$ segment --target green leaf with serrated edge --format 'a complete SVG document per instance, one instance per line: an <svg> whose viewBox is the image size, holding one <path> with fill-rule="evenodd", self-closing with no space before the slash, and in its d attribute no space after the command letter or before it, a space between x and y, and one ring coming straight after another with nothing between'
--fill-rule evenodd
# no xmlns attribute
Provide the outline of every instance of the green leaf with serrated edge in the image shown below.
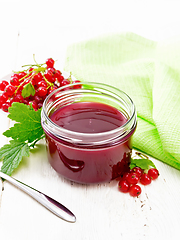
<svg viewBox="0 0 180 240"><path fill-rule="evenodd" d="M23 142L27 140L30 143L37 139L38 138L43 134L43 132L42 128L38 125L34 123L32 123L29 126L25 124L15 123L13 127L12 127L8 130L3 133L6 137L10 137L14 139L18 139L18 140Z"/></svg>
<svg viewBox="0 0 180 240"><path fill-rule="evenodd" d="M16 122L13 127L3 133L6 137L10 137L14 139L17 139L22 142L25 141L32 142L40 138L44 133L41 124L41 111L40 109L36 111L33 108L26 105L22 103L18 103L16 102L11 105L13 106L9 108L9 113L8 117Z"/></svg>
<svg viewBox="0 0 180 240"><path fill-rule="evenodd" d="M1 168L1 171L6 174L11 175L14 169L16 169L24 156L27 157L29 156L29 151L30 149L27 143L18 141L19 140L11 140L9 144L7 144L0 148L0 160L3 160L3 164Z"/></svg>
<svg viewBox="0 0 180 240"><path fill-rule="evenodd" d="M156 168L154 164L151 160L147 159L131 159L130 168L131 169L135 167L141 167L139 168L146 170L144 169L148 169L151 165L151 167Z"/></svg>
<svg viewBox="0 0 180 240"><path fill-rule="evenodd" d="M24 122L24 118L29 119L29 121L36 121L38 122L41 117L41 114L37 112L39 111L34 111L34 109L32 107L22 103L14 102L11 107L8 108L9 113L8 118L17 122L21 122L20 123ZM33 113L31 112L29 111L33 111ZM41 110L40 111L41 113Z"/></svg>
<svg viewBox="0 0 180 240"><path fill-rule="evenodd" d="M28 97L32 95L33 97L35 95L35 91L34 86L30 83L29 83L25 85L22 91L22 95L24 99L25 98Z"/></svg>

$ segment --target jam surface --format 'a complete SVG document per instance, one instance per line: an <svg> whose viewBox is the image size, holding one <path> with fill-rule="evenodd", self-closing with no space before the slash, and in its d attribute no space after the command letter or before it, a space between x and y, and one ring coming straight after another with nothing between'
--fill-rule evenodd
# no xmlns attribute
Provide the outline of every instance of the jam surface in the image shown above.
<svg viewBox="0 0 180 240"><path fill-rule="evenodd" d="M118 110L117 109L105 104L93 102L78 102L63 107L53 113L51 117L50 116L51 120L59 126L72 131L84 133L100 133L112 130L117 128L121 126L126 123L126 119L122 113Z"/></svg>
<svg viewBox="0 0 180 240"><path fill-rule="evenodd" d="M50 133L46 133L46 137L48 157L51 166L61 175L73 181L81 183L99 183L111 181L111 180L116 178L122 174L127 170L130 159L130 155L132 147L131 144L131 138L132 132L129 137L116 144L109 143L109 145L96 148L80 147L75 145L71 146L64 141L56 139ZM123 125L127 121L123 114L118 110L108 105L100 103L90 102L77 102L63 107L55 111L50 117L54 123L66 129L77 132L86 133L100 133L112 130Z"/></svg>

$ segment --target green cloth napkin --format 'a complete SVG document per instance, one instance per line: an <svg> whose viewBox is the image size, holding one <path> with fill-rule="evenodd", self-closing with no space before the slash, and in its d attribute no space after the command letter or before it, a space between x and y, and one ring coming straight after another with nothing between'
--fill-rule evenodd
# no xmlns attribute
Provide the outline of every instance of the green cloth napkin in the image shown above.
<svg viewBox="0 0 180 240"><path fill-rule="evenodd" d="M180 38L173 39L159 42L155 42L144 38L133 33L116 34L105 35L92 39L74 44L68 47L67 51L67 55L65 63L65 70L71 72L78 79L82 81L92 81L100 82L112 85L126 92L132 99L136 105L138 120L137 129L134 135L133 142L133 147L158 159L180 170Z"/></svg>

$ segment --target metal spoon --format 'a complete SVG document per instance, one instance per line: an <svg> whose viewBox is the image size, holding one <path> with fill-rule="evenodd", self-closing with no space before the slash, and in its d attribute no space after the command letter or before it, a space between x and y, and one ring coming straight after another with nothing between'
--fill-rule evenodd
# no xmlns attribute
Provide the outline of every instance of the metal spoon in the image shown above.
<svg viewBox="0 0 180 240"><path fill-rule="evenodd" d="M68 209L60 203L50 197L39 191L17 180L1 172L0 173L0 177L7 180L9 182L14 185L28 194L32 197L49 210L62 219L66 221L74 223L76 220L76 218L74 214Z"/></svg>

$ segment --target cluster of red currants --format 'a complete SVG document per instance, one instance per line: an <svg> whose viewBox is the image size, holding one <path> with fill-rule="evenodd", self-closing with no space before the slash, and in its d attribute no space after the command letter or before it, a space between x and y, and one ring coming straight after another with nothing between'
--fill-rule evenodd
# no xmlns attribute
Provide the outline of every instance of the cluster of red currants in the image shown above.
<svg viewBox="0 0 180 240"><path fill-rule="evenodd" d="M18 102L30 105L36 110L41 108L44 100L51 92L60 87L65 86L71 83L81 82L77 80L72 80L71 76L65 79L60 70L57 70L54 66L55 61L51 58L48 58L45 63L41 64L27 65L25 66L29 66L27 69L13 74L10 79L10 81L3 80L0 84L0 91L2 91L0 97L0 107L3 111L8 112L8 108L12 105L13 102Z"/></svg>
<svg viewBox="0 0 180 240"><path fill-rule="evenodd" d="M143 185L148 185L152 182L150 181L157 179L159 175L159 171L155 168L150 168L147 173L142 169L139 167L134 167L134 168L125 173L124 174L121 178L118 184L118 187L120 191L125 193L129 192L130 195L134 197L138 197L141 193L142 192L141 187L137 184L140 183Z"/></svg>

